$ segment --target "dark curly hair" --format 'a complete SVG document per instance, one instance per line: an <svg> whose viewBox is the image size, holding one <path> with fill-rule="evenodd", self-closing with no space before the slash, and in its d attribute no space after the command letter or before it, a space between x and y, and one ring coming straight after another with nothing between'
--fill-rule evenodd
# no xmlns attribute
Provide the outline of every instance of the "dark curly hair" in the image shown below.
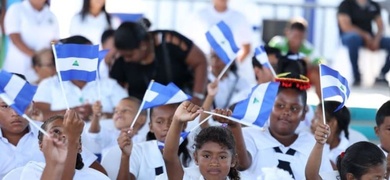
<svg viewBox="0 0 390 180"><path fill-rule="evenodd" d="M231 131L227 128L220 126L211 126L204 129L202 129L196 137L194 146L196 151L202 148L203 145L208 142L214 142L219 144L224 147L225 147L230 150L233 156L235 156L236 152L235 146L236 144L234 137ZM231 167L228 176L231 180L240 180L240 176L238 171L235 166Z"/></svg>
<svg viewBox="0 0 390 180"><path fill-rule="evenodd" d="M369 169L376 166L386 164L386 158L383 152L378 146L374 144L369 142L362 141L354 144L347 148L345 152L340 154L337 159L337 168L339 172L341 180L346 180L346 174L351 172L355 178L359 179L365 174L366 174Z"/></svg>
<svg viewBox="0 0 390 180"><path fill-rule="evenodd" d="M56 120L60 120L62 121L64 120L64 116L60 115L55 115L46 120L41 126L42 129L46 131L47 131L47 127L48 125ZM84 166L84 165L81 154L79 153L77 153L77 158L76 162L75 169L79 170L83 168ZM39 130L38 136L39 144L41 144L44 136L42 132L40 131ZM81 139L80 140L81 142Z"/></svg>

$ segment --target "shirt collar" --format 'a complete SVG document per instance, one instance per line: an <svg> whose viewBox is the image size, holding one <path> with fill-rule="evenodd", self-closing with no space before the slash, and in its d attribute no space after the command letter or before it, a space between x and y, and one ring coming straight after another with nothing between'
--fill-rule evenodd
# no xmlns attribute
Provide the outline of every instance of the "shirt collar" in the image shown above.
<svg viewBox="0 0 390 180"><path fill-rule="evenodd" d="M36 13L40 13L44 12L48 10L48 6L45 4L41 11L36 10L31 4L29 0L25 0L22 2L25 7L32 11Z"/></svg>
<svg viewBox="0 0 390 180"><path fill-rule="evenodd" d="M31 135L30 134L37 138L38 138L38 130L35 128L31 128L31 127L30 123L27 127L29 130L23 137L27 135ZM0 129L0 139L7 139L3 136L1 128Z"/></svg>

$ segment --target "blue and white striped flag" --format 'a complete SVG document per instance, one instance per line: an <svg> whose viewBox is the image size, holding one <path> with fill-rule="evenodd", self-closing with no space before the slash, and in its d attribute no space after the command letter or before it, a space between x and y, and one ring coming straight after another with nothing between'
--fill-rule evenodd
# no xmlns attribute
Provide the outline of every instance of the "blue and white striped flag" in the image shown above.
<svg viewBox="0 0 390 180"><path fill-rule="evenodd" d="M10 73L3 70L1 71L0 72L0 97L4 102L10 106L22 117L26 109L31 103L34 95L35 95L37 88L36 86L30 84L26 81L16 75Z"/></svg>
<svg viewBox="0 0 390 180"><path fill-rule="evenodd" d="M340 75L339 72L328 67L326 65L320 64L320 70L321 74L320 78L320 82L322 90L322 97L323 99L337 96L341 96L342 100L341 104L337 107L336 111L340 110L345 104L347 99L348 99L350 94L350 90L347 79Z"/></svg>
<svg viewBox="0 0 390 180"><path fill-rule="evenodd" d="M225 64L229 64L229 62L234 60L235 59L237 55L236 55L239 50L234 40L234 38L232 32L225 22L222 21L212 27L211 28L206 34L206 37L209 43L215 52L218 56Z"/></svg>
<svg viewBox="0 0 390 180"><path fill-rule="evenodd" d="M257 61L263 66L269 69L273 67L271 65L270 63L266 52L264 46L260 45L262 46L257 47L255 50L255 56Z"/></svg>
<svg viewBox="0 0 390 180"><path fill-rule="evenodd" d="M166 86L163 85L156 82L150 82L152 83L149 89L146 91L143 99L144 103L142 109L146 109L162 105L182 102L191 98L192 97L186 94L179 88L174 84L170 83Z"/></svg>
<svg viewBox="0 0 390 180"><path fill-rule="evenodd" d="M143 14L139 13L129 14L131 13L112 13L111 15L112 17L116 17L120 19L121 23L126 22L138 22L143 18Z"/></svg>
<svg viewBox="0 0 390 180"><path fill-rule="evenodd" d="M70 44L59 44L55 46L56 58L56 68L58 73L59 71L62 81L79 80L90 82L96 80L97 70L98 66L99 50L99 45L92 45Z"/></svg>
<svg viewBox="0 0 390 180"><path fill-rule="evenodd" d="M180 136L179 145L180 146L188 136L190 132L181 132ZM158 145L159 149L164 149L165 145L165 143L163 142L158 141Z"/></svg>
<svg viewBox="0 0 390 180"><path fill-rule="evenodd" d="M248 98L238 103L235 107L231 116L232 117L239 120L240 123L251 126L255 125L256 126L262 127L268 119L272 110L279 86L279 82L270 82L266 83L260 84L252 88L252 92L250 94Z"/></svg>

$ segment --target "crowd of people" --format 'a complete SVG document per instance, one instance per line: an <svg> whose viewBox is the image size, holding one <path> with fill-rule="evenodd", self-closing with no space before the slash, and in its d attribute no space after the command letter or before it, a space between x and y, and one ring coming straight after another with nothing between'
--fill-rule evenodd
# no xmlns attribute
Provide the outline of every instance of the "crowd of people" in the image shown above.
<svg viewBox="0 0 390 180"><path fill-rule="evenodd" d="M341 102L326 100L315 108L307 104L307 92L311 85L316 89L317 96L321 98L319 66L322 57L314 53L314 48L305 38L308 26L304 18L292 18L287 25L285 36L276 36L264 47L271 66L266 68L252 52L250 25L241 13L230 8L227 0L213 0L211 5L194 16L193 24L205 30L197 32L189 30L182 34L173 30L149 30L152 23L145 17L136 21L117 22L105 9L105 0L84 0L82 8L71 20L70 37L60 40L58 23L54 14L49 10L50 0L24 0L5 7L10 1L2 0L2 31L8 36L2 48L6 53L3 69L19 76L31 84L38 85L36 93L25 113L49 135L44 134L15 112L5 99L0 99L0 179L8 180L21 179L134 179L147 180L151 179L220 180L259 179L263 180L280 179L339 179L343 180L360 179L388 179L390 172L388 152L390 148L389 134L390 120L390 100L383 104L377 112L375 132L381 142L376 146L358 132L350 128L351 114L347 107L335 111ZM371 50L384 49L390 51L389 38L383 36L383 23L380 17L380 6L371 0L342 0L338 10L338 18L341 40L349 50L356 85L360 83L360 76L357 65L357 49L363 46ZM56 71L55 54L51 49L51 44L80 44L87 45L100 44L100 49L107 49L108 53L99 64L99 80L88 82L80 80L60 81ZM272 81L280 82L272 110L264 127L250 127L228 119L237 103L247 98L253 86ZM208 28L222 20L230 27L236 43L240 48L236 59L219 80L218 77L226 65L208 43L204 35ZM145 93L151 80L164 84L173 83L193 98L189 101L159 106L137 113L141 107ZM390 68L390 62L388 57L382 72L382 77ZM375 35L371 28L371 21L376 21L378 31ZM206 110L226 117L213 115L210 120ZM187 131L189 136L180 136ZM276 77L270 68L276 72Z"/></svg>

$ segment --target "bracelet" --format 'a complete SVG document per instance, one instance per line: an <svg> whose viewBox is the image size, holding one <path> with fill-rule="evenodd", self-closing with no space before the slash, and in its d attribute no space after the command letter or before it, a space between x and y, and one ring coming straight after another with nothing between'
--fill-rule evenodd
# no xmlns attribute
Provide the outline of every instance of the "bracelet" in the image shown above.
<svg viewBox="0 0 390 180"><path fill-rule="evenodd" d="M193 97L203 100L205 97L205 95L201 93L194 92L193 95Z"/></svg>

